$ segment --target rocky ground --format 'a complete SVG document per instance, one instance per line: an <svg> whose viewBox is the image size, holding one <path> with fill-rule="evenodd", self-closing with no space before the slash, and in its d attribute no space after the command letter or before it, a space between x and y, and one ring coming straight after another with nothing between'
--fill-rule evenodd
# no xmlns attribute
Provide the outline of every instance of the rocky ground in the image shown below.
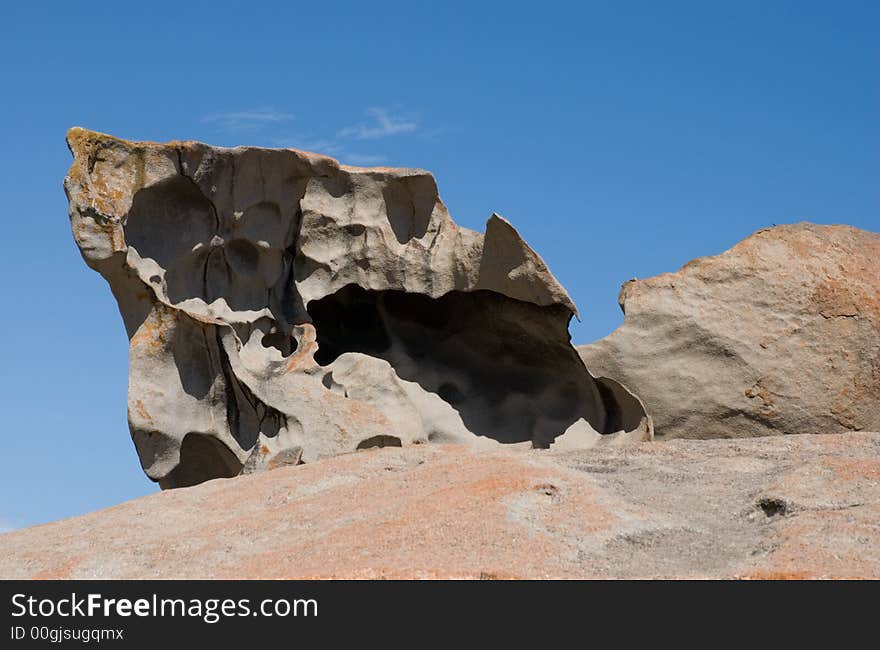
<svg viewBox="0 0 880 650"><path fill-rule="evenodd" d="M0 535L0 578L823 578L880 578L880 433L851 433L819 436L803 435L731 440L679 440L566 452L507 450L485 451L469 447L422 445L367 450L307 464L157 493L96 513Z"/></svg>

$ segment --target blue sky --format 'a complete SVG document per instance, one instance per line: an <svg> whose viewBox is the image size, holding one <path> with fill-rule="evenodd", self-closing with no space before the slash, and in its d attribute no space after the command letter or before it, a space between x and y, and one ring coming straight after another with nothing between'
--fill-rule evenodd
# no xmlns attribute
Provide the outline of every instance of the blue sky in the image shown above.
<svg viewBox="0 0 880 650"><path fill-rule="evenodd" d="M197 139L220 145L300 146L331 154L348 163L422 167L435 172L445 202L458 223L480 230L493 210L510 219L573 295L584 321L571 326L576 343L603 337L622 321L616 298L621 282L676 269L693 257L718 253L763 226L802 220L880 228L880 2L740 1L735 2L429 3L407 2L161 3L17 3L4 9L1 40L0 187L5 216L0 256L3 309L4 372L0 373L5 441L0 486L0 531L99 509L156 489L141 473L126 426L127 342L114 300L102 278L85 267L72 240L61 182L71 159L63 141L66 129L75 124L132 139Z"/></svg>

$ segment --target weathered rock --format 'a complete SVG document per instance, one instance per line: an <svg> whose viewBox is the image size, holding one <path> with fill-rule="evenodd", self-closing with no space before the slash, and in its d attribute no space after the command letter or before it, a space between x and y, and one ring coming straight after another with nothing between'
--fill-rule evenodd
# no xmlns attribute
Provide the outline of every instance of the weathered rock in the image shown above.
<svg viewBox="0 0 880 650"><path fill-rule="evenodd" d="M621 447L606 445L574 452L487 450L439 444L367 450L253 475L213 481L190 488L161 492L88 515L0 535L0 579L43 578L107 579L448 578L880 578L880 434L853 433L845 435L799 435L741 440L677 441Z"/></svg>
<svg viewBox="0 0 880 650"><path fill-rule="evenodd" d="M249 456L242 467L241 474L251 474L259 471L277 469L281 467L301 464L303 450L302 447L287 447L275 450L271 449L267 441L254 447Z"/></svg>
<svg viewBox="0 0 880 650"><path fill-rule="evenodd" d="M484 235L455 226L439 198L433 176L421 170L347 167L330 158L289 149L217 148L194 142L130 142L75 127L67 135L74 162L65 181L74 236L88 265L105 276L118 302L130 339L129 425L144 471L164 487L178 487L239 473L253 450L273 440L274 449L301 447L304 463L392 438L400 444L489 440L545 446L574 425L581 433L582 444L594 444L607 433L620 440L651 437L651 424L637 400L605 389L591 377L570 342L568 323L576 309L566 292L509 223L493 214Z"/></svg>
<svg viewBox="0 0 880 650"><path fill-rule="evenodd" d="M640 396L654 420L658 437L735 437L799 433L827 433L880 429L880 235L846 226L818 226L805 223L774 227L759 231L721 255L694 260L675 273L625 283L619 296L625 323L608 337L578 349L593 373L615 378Z"/></svg>

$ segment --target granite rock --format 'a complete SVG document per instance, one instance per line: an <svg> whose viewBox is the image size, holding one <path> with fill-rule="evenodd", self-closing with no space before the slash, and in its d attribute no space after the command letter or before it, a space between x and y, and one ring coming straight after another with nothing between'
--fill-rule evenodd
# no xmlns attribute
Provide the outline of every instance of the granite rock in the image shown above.
<svg viewBox="0 0 880 650"><path fill-rule="evenodd" d="M304 463L393 439L402 445L430 442L478 444L525 443L542 448L574 426L582 444L651 438L651 422L637 398L611 390L591 376L571 344L567 325L576 307L545 264L503 217L491 215L484 235L455 225L439 197L434 177L422 170L347 167L328 157L291 149L221 148L194 142L132 142L74 127L66 139L75 159L65 180L74 237L87 264L107 280L117 300L130 339L129 426L144 471L163 487L180 487L238 474L255 449L301 448Z"/></svg>
<svg viewBox="0 0 880 650"><path fill-rule="evenodd" d="M614 378L641 397L654 421L658 438L710 438L802 433L833 433L880 429L880 234L845 226L824 226L803 223L762 229L721 255L693 260L676 272L624 283L619 299L626 318L622 326L604 339L577 349L592 372Z"/></svg>
<svg viewBox="0 0 880 650"><path fill-rule="evenodd" d="M859 432L842 435L795 435L732 440L682 440L621 446L609 445L563 452L445 445L415 445L367 450L246 476L210 481L194 487L159 492L94 513L0 535L0 579L96 579L541 578L880 578L880 434Z"/></svg>

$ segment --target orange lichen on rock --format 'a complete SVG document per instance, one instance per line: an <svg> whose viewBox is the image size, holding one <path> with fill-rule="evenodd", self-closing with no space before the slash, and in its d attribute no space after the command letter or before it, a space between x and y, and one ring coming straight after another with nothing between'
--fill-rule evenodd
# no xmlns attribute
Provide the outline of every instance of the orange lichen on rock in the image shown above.
<svg viewBox="0 0 880 650"><path fill-rule="evenodd" d="M738 440L678 441L557 453L545 451L479 450L467 446L427 445L373 449L151 495L90 515L0 535L0 578L60 577L81 578L218 578L477 579L604 578L743 578L747 579L880 578L880 486L876 457L880 434L854 433L838 436L788 436Z"/></svg>

